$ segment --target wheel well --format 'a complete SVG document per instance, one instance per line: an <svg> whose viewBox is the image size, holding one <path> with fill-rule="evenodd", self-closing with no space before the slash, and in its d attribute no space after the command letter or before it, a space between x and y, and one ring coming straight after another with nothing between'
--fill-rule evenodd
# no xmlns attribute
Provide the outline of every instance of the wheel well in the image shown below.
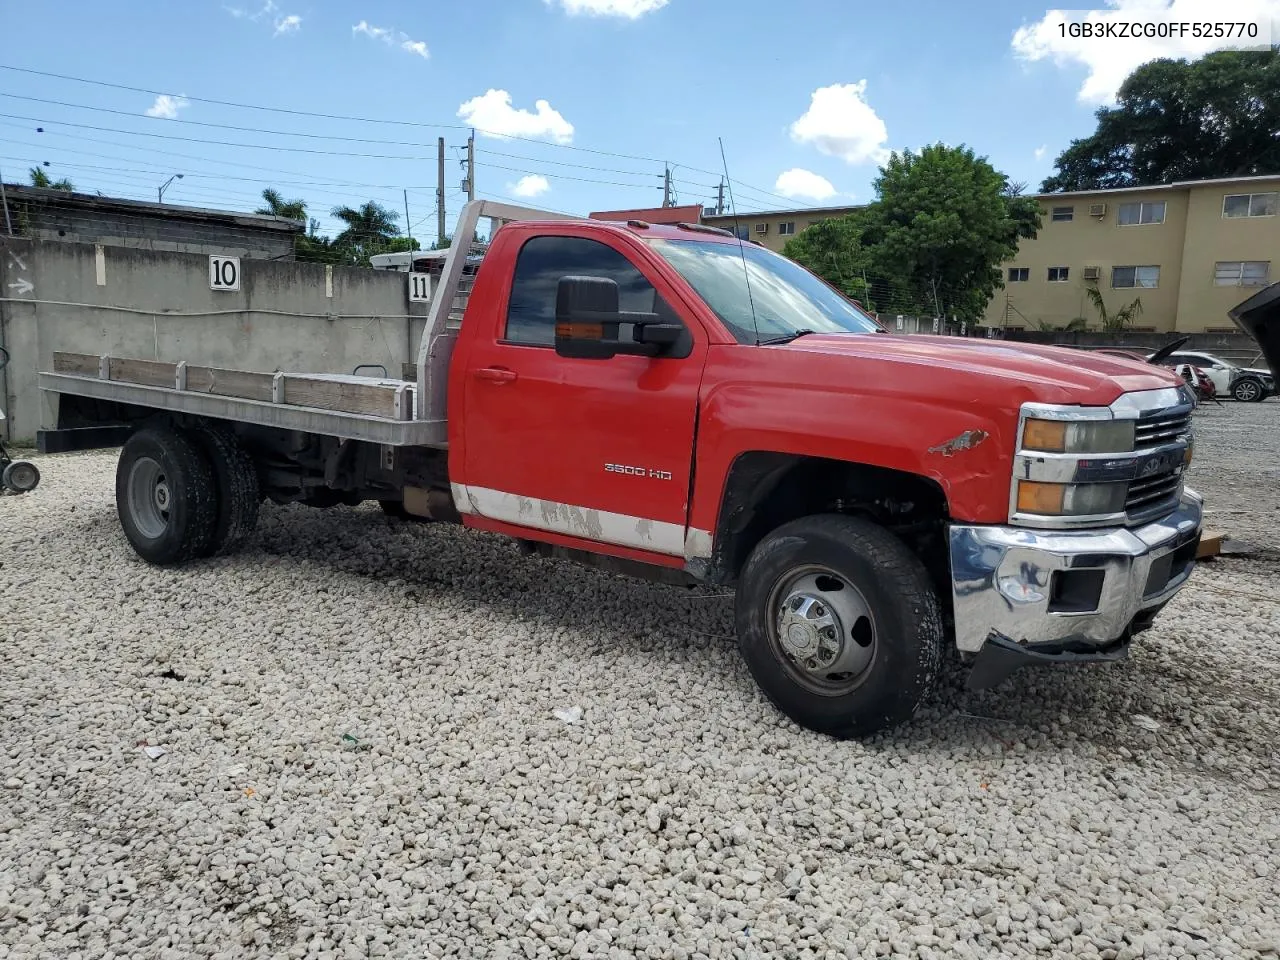
<svg viewBox="0 0 1280 960"><path fill-rule="evenodd" d="M734 583L753 548L773 529L796 518L819 513L837 513L865 517L896 533L923 561L935 578L946 578L945 524L948 514L945 494L936 481L914 474L882 467L816 457L755 451L741 454L730 468L719 512L708 579L723 584Z"/></svg>

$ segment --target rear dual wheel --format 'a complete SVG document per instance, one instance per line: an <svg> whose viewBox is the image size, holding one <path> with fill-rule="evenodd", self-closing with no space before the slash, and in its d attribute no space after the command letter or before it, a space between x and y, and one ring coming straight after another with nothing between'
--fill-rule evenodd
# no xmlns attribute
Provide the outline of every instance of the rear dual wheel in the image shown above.
<svg viewBox="0 0 1280 960"><path fill-rule="evenodd" d="M256 524L259 501L257 476L251 459L228 429L214 425L181 430L165 426L148 426L134 433L122 448L116 475L116 507L126 537L140 557L155 565L171 565L227 552L239 546Z"/></svg>

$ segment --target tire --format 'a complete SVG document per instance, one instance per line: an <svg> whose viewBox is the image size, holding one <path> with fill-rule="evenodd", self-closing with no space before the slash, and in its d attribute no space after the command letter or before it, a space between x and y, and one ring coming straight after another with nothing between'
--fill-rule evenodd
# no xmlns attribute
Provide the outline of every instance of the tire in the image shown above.
<svg viewBox="0 0 1280 960"><path fill-rule="evenodd" d="M1237 381L1232 387L1232 395L1238 402L1259 402L1265 398L1266 392L1261 382L1251 377L1246 377Z"/></svg>
<svg viewBox="0 0 1280 960"><path fill-rule="evenodd" d="M28 492L36 487L40 481L40 472L33 462L22 460L15 460L6 464L0 474L0 486L14 494L20 494Z"/></svg>
<svg viewBox="0 0 1280 960"><path fill-rule="evenodd" d="M802 518L779 527L755 547L745 565L736 591L735 614L740 651L756 683L779 710L803 727L841 739L864 737L907 721L933 689L939 674L944 631L939 603L925 567L895 536L873 523L843 515L827 514ZM812 657L796 654L798 648L816 651Z"/></svg>
<svg viewBox="0 0 1280 960"><path fill-rule="evenodd" d="M125 535L137 554L150 563L163 566L178 564L200 556L208 549L215 535L218 517L217 488L213 466L196 443L183 434L166 427L148 426L131 435L122 449L116 472L116 494L117 510Z"/></svg>
<svg viewBox="0 0 1280 960"><path fill-rule="evenodd" d="M200 556L205 557L230 554L239 549L256 528L261 500L257 470L252 458L229 428L217 423L203 423L186 432L190 439L197 444L213 467L217 498L217 518L213 537Z"/></svg>

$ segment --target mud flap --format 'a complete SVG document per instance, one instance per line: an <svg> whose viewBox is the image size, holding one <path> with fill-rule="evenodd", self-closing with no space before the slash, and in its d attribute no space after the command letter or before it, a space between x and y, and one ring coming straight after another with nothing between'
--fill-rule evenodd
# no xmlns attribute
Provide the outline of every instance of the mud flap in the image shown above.
<svg viewBox="0 0 1280 960"><path fill-rule="evenodd" d="M1228 311L1229 315L1237 325L1257 342L1274 377L1280 380L1280 282L1269 285Z"/></svg>

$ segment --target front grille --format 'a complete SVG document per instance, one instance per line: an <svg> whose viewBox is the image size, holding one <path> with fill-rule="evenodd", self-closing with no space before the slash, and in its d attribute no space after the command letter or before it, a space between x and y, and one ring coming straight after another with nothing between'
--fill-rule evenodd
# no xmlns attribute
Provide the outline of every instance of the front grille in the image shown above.
<svg viewBox="0 0 1280 960"><path fill-rule="evenodd" d="M1157 474L1140 477L1130 482L1126 498L1125 509L1128 522L1134 525L1144 523L1166 515L1177 507L1182 493L1183 466L1180 460ZM1191 413L1186 411L1149 417L1138 420L1135 426L1135 450L1158 448L1176 442L1190 433Z"/></svg>
<svg viewBox="0 0 1280 960"><path fill-rule="evenodd" d="M1190 412L1140 419L1135 426L1135 449L1141 450L1160 446L1171 442L1189 432L1191 417Z"/></svg>

